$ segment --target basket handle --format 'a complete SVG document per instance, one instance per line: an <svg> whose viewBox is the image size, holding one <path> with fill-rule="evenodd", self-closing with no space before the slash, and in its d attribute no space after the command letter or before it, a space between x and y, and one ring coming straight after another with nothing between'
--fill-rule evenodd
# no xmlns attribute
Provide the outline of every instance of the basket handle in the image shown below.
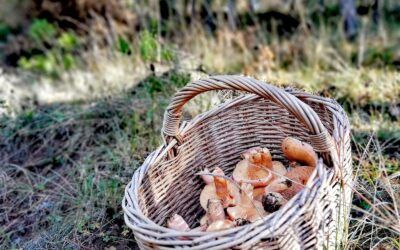
<svg viewBox="0 0 400 250"><path fill-rule="evenodd" d="M165 141L174 138L180 141L179 130L179 125L182 115L182 108L187 102L199 94L207 91L216 90L233 90L244 91L258 95L275 103L280 106L285 108L310 130L310 140L315 150L322 153L332 152L333 146L332 139L316 113L312 108L293 95L281 89L258 80L247 77L235 75L223 75L219 76L214 76L204 79L197 80L190 83L175 94L165 112L162 131Z"/></svg>

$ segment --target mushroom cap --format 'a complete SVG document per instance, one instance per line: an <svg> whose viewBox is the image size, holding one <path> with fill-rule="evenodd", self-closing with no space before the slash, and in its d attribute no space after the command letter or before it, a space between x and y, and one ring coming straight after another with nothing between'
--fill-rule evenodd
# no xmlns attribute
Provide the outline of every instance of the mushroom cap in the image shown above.
<svg viewBox="0 0 400 250"><path fill-rule="evenodd" d="M301 166L293 168L285 174L286 177L290 179L298 179L304 185L306 184L309 178L314 170L314 167L304 166Z"/></svg>
<svg viewBox="0 0 400 250"><path fill-rule="evenodd" d="M285 175L287 172L287 170L285 166L279 161L273 161L272 164L272 170L274 175L276 176L275 173L277 173L281 175Z"/></svg>
<svg viewBox="0 0 400 250"><path fill-rule="evenodd" d="M224 171L220 168L219 167L215 167L214 171L212 173L216 175L225 176L225 175Z"/></svg>
<svg viewBox="0 0 400 250"><path fill-rule="evenodd" d="M213 199L220 199L220 198L217 194L215 185L213 184L209 184L204 187L200 195L200 203L203 209L207 211L207 208L208 200ZM234 184L230 182L227 182L228 193L225 195L230 196L223 203L223 207L225 208L231 205L234 205L240 198L240 192L238 187Z"/></svg>
<svg viewBox="0 0 400 250"><path fill-rule="evenodd" d="M308 166L313 167L315 167L318 159L317 155L313 148L310 144L303 142L291 137L286 137L282 142L282 151L286 158L290 161L295 161L303 163Z"/></svg>
<svg viewBox="0 0 400 250"><path fill-rule="evenodd" d="M259 201L261 201L262 197L265 193L265 187L256 187L258 188L254 188L253 191L253 199Z"/></svg>
<svg viewBox="0 0 400 250"><path fill-rule="evenodd" d="M231 228L233 228L235 225L233 221L229 220L218 220L220 221L216 221L209 225L206 231L207 232L215 232L225 230Z"/></svg>
<svg viewBox="0 0 400 250"><path fill-rule="evenodd" d="M292 198L303 189L303 186L299 185L300 184L293 183L292 187L289 188L280 192L280 193L286 200L290 200Z"/></svg>
<svg viewBox="0 0 400 250"><path fill-rule="evenodd" d="M244 159L239 162L236 166L232 174L233 179L240 184L243 183L248 183L254 186L255 187L262 187L267 185L270 180L272 176L271 172L266 168L251 163L246 159Z"/></svg>
<svg viewBox="0 0 400 250"><path fill-rule="evenodd" d="M292 169L285 175L288 179L292 180L292 186L287 189L281 192L280 192L284 198L288 200L290 199L303 189L314 169L313 167L303 166L299 166L301 167L296 167Z"/></svg>
<svg viewBox="0 0 400 250"><path fill-rule="evenodd" d="M292 182L291 181L284 178L278 178L273 181L266 187L265 188L264 192L266 193L271 192L281 192L286 190L292 186Z"/></svg>

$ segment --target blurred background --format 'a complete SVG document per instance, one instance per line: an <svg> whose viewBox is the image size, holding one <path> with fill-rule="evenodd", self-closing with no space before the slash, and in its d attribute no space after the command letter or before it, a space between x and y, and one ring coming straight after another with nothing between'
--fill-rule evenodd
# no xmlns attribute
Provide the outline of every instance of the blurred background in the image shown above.
<svg viewBox="0 0 400 250"><path fill-rule="evenodd" d="M400 249L400 196L400 152L400 2L395 0L65 0L0 0L0 249L125 249L137 248L132 234L125 225L120 205L125 187L135 170L149 153L162 143L160 132L163 112L173 94L191 80L215 74L243 74L267 81L277 86L296 88L335 99L345 108L351 122L354 169L356 183L349 229L349 238L341 240L341 247L347 249ZM190 118L231 97L230 93L210 93L198 97L187 106L185 116Z"/></svg>

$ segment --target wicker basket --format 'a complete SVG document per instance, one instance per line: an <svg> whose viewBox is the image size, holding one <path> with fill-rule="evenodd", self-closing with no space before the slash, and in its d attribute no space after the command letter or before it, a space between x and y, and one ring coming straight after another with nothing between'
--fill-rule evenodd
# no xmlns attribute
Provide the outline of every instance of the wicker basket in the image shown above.
<svg viewBox="0 0 400 250"><path fill-rule="evenodd" d="M173 248L196 249L316 249L337 247L344 237L351 200L351 155L348 120L342 108L334 101L302 92L280 89L260 81L241 76L214 76L209 78L192 82L177 93L165 112L163 128L164 144L148 156L144 163L135 173L132 180L127 186L122 204L126 223L132 229L140 249L169 249ZM191 227L199 226L199 218L205 213L199 203L199 195L204 185L195 173L205 168L221 167L226 173L232 173L234 167L239 160L240 153L251 147L260 146L269 148L275 160L286 162L280 149L281 142L287 135L311 143L325 164L320 159L312 176L304 189L289 201L283 208L252 224L214 233L196 232L181 233L164 227L166 219L175 213L181 214ZM237 90L251 93L238 97L196 117L188 122L180 124L184 104L197 95L210 90Z"/></svg>

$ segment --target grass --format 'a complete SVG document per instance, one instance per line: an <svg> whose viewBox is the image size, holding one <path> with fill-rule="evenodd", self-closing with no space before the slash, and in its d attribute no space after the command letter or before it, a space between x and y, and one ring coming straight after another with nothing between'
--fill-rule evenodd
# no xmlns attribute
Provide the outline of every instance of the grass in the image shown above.
<svg viewBox="0 0 400 250"><path fill-rule="evenodd" d="M163 112L173 94L189 81L209 74L242 73L268 81L277 86L290 86L336 99L345 109L351 121L354 170L355 178L354 195L347 239L342 239L344 249L398 249L400 245L400 196L400 119L400 74L391 63L396 58L394 41L398 38L397 29L384 25L379 34L367 29L365 59L359 66L354 60L361 44L347 42L334 27L320 25L313 34L301 30L285 37L259 27L255 31L251 27L232 32L222 26L213 37L195 24L182 38L163 39L154 35L154 31L142 33L131 41L121 37L115 47L102 48L93 43L90 50L81 51L77 66L53 78L21 71L16 74L0 71L1 98L0 110L0 249L18 248L37 249L49 248L62 249L108 248L127 249L136 247L132 233L124 224L120 204L125 186L146 156L163 142L160 135ZM185 117L189 118L210 108L224 99L224 93L201 95L187 105ZM388 41L380 46L380 41Z"/></svg>

